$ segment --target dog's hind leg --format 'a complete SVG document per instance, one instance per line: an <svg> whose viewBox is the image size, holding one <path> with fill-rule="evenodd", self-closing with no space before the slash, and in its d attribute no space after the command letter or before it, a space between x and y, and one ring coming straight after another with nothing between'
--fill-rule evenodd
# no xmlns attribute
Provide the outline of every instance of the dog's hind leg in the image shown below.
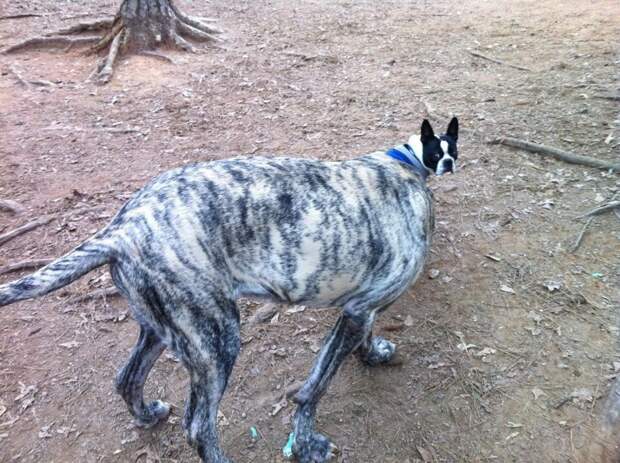
<svg viewBox="0 0 620 463"><path fill-rule="evenodd" d="M304 385L295 397L298 407L295 414L293 451L300 463L322 463L332 459L335 448L328 439L315 431L314 426L315 416L319 400L325 392L330 381L347 355L356 350L369 334L374 318L373 311L349 309L345 309L321 349L315 362L309 377Z"/></svg>
<svg viewBox="0 0 620 463"><path fill-rule="evenodd" d="M230 463L220 448L217 427L217 417L220 400L224 392L240 348L239 318L235 303L231 300L224 301L220 298L218 307L212 306L205 310L199 326L187 326L188 331L183 333L183 347L179 349L182 359L190 374L190 393L186 404L183 424L189 444L196 448L202 460L207 463Z"/></svg>
<svg viewBox="0 0 620 463"><path fill-rule="evenodd" d="M370 366L374 366L389 363L394 357L396 350L396 345L380 336L372 336L372 328L376 315L388 308L385 306L373 313L370 323L370 328L366 331L364 339L356 351L356 353L361 360Z"/></svg>
<svg viewBox="0 0 620 463"><path fill-rule="evenodd" d="M146 379L152 367L165 348L163 344L153 330L141 324L139 337L128 361L117 376L116 383L117 392L123 397L138 426L145 427L151 427L169 415L169 405L158 400L145 404L143 397L143 390Z"/></svg>

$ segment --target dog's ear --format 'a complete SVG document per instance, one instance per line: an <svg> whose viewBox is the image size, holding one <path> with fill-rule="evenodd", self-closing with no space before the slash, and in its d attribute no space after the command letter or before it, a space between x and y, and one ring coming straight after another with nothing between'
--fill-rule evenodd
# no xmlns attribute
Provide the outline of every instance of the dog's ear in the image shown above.
<svg viewBox="0 0 620 463"><path fill-rule="evenodd" d="M458 132L459 126L457 117L453 117L448 126L446 134L456 140L458 139Z"/></svg>
<svg viewBox="0 0 620 463"><path fill-rule="evenodd" d="M422 124L421 126L421 130L420 141L424 144L431 140L435 137L434 134L433 130L430 123L427 119L424 119Z"/></svg>

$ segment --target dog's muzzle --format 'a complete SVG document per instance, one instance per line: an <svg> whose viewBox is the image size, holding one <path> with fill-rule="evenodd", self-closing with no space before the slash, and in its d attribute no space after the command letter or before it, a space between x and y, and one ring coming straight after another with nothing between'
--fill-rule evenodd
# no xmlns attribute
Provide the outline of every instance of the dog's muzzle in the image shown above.
<svg viewBox="0 0 620 463"><path fill-rule="evenodd" d="M449 172L453 174L456 168L454 160L450 157L446 158L443 158L439 163L435 174L439 176Z"/></svg>

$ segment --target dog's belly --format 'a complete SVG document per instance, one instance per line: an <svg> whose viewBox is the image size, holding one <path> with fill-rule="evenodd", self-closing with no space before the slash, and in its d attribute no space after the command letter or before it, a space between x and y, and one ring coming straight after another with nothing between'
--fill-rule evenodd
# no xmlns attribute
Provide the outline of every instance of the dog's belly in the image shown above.
<svg viewBox="0 0 620 463"><path fill-rule="evenodd" d="M335 213L326 221L324 215L310 208L302 218L299 236L285 240L285 233L276 229L270 232L270 245L267 249L259 246L245 248L228 262L236 282L236 293L241 296L267 298L274 300L311 306L343 306L353 302L373 304L380 304L399 295L418 275L425 260L430 244L430 235L429 231L432 211L428 208L429 200L424 194L418 194L406 205L411 208L408 215L402 215L393 207L383 204L368 222L357 222L355 211L351 211L351 216L343 216Z"/></svg>

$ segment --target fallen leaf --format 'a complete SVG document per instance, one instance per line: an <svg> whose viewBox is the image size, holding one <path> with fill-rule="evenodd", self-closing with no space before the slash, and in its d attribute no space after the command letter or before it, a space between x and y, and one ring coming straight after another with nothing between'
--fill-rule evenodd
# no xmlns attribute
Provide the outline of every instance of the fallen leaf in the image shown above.
<svg viewBox="0 0 620 463"><path fill-rule="evenodd" d="M251 324L255 324L264 323L272 319L272 318L278 311L278 305L270 303L262 306L250 317L249 322Z"/></svg>
<svg viewBox="0 0 620 463"><path fill-rule="evenodd" d="M432 462L432 454L428 450L423 447L419 446L415 446L418 452L422 458L423 462L426 463Z"/></svg>
<svg viewBox="0 0 620 463"><path fill-rule="evenodd" d="M53 425L46 425L48 426L43 426L40 430L38 434L38 436L40 439L53 437L51 436L53 435L49 432L50 428Z"/></svg>
<svg viewBox="0 0 620 463"><path fill-rule="evenodd" d="M550 292L554 292L560 289L562 286L561 282L552 280L551 280L543 284L543 286Z"/></svg>
<svg viewBox="0 0 620 463"><path fill-rule="evenodd" d="M488 355L491 355L496 353L496 350L489 347L486 347L481 350L475 353L474 354L475 357L484 357Z"/></svg>
<svg viewBox="0 0 620 463"><path fill-rule="evenodd" d="M275 416L283 409L287 406L288 402L285 396L284 398L277 403L272 405L272 409L271 416Z"/></svg>
<svg viewBox="0 0 620 463"><path fill-rule="evenodd" d="M542 329L538 327L525 327L525 330L529 331L532 336L538 336L542 333Z"/></svg>
<svg viewBox="0 0 620 463"><path fill-rule="evenodd" d="M285 312L288 314L293 314L302 312L306 310L306 306L302 305L297 305L290 308Z"/></svg>
<svg viewBox="0 0 620 463"><path fill-rule="evenodd" d="M504 292L511 294L516 294L514 290L509 286L505 285L501 285L500 288L501 291Z"/></svg>
<svg viewBox="0 0 620 463"><path fill-rule="evenodd" d="M536 387L531 389L531 391L534 396L534 400L538 400L538 398L544 395L546 395L546 393L539 388Z"/></svg>
<svg viewBox="0 0 620 463"><path fill-rule="evenodd" d="M223 413L219 410L218 409L217 418L217 422L219 426L227 426L229 425L229 421Z"/></svg>
<svg viewBox="0 0 620 463"><path fill-rule="evenodd" d="M505 440L507 441L516 437L521 433L519 432L515 432L513 433L512 433L508 436L507 436Z"/></svg>
<svg viewBox="0 0 620 463"><path fill-rule="evenodd" d="M469 344L462 342L464 343L461 343L457 344L456 348L463 352L468 352L469 348L470 349L478 347L474 344Z"/></svg>
<svg viewBox="0 0 620 463"><path fill-rule="evenodd" d="M592 402L593 400L593 393L590 389L586 388L578 388L580 389L575 389L571 394L571 398L580 401L585 402L583 401Z"/></svg>
<svg viewBox="0 0 620 463"><path fill-rule="evenodd" d="M23 383L19 381L20 390L20 394L13 401L17 402L21 400L28 395L28 394L33 393L33 394L37 392L37 389L35 385L31 385L27 386Z"/></svg>
<svg viewBox="0 0 620 463"><path fill-rule="evenodd" d="M60 343L59 346L69 349L71 349L79 347L80 344L76 341L70 341L72 342Z"/></svg>
<svg viewBox="0 0 620 463"><path fill-rule="evenodd" d="M533 311L529 311L531 312L528 312L527 318L533 320L538 325L542 320L542 316L539 314Z"/></svg>

